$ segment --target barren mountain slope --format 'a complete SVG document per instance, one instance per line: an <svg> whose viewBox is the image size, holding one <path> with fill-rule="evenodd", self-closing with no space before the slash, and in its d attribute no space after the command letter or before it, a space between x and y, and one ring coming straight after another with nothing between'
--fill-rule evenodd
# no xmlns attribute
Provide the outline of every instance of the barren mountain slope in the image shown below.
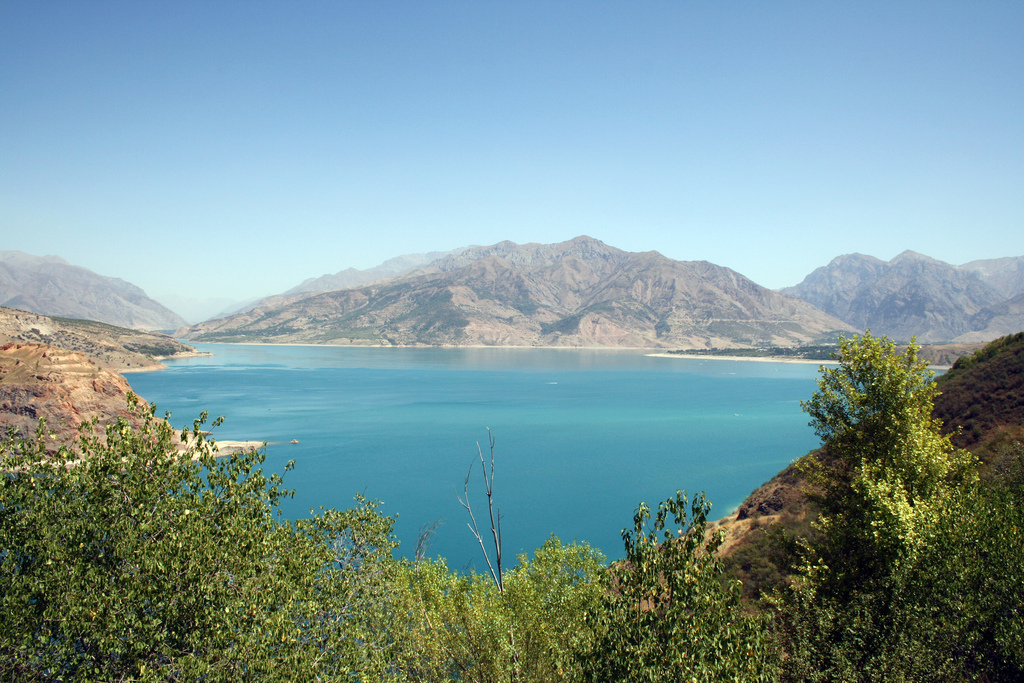
<svg viewBox="0 0 1024 683"><path fill-rule="evenodd" d="M1024 256L1017 256L973 261L959 266L959 270L975 274L985 283L997 291L1003 296L1010 299L1024 294Z"/></svg>
<svg viewBox="0 0 1024 683"><path fill-rule="evenodd" d="M887 263L869 256L854 254L839 257L811 274L800 284L780 291L803 299L858 329L868 329L904 342L914 337L921 343L948 341L981 341L961 336L978 330L976 317L1005 298L992 287L984 283L975 272L967 271L907 250Z"/></svg>
<svg viewBox="0 0 1024 683"><path fill-rule="evenodd" d="M84 268L74 266L55 256L38 257L16 251L0 251L0 305L34 312L41 314L95 320L134 329L155 330L173 330L186 324L184 319L149 297L138 287L120 279L101 276Z"/></svg>
<svg viewBox="0 0 1024 683"><path fill-rule="evenodd" d="M467 249L404 276L365 287L324 293L297 299L280 299L272 305L182 330L177 334L195 341L251 341L327 343L629 346L633 347L740 346L764 343L793 345L852 328L798 300L767 290L731 270L703 262L676 262L655 252L627 253L585 236L566 242L552 245L503 243Z"/></svg>

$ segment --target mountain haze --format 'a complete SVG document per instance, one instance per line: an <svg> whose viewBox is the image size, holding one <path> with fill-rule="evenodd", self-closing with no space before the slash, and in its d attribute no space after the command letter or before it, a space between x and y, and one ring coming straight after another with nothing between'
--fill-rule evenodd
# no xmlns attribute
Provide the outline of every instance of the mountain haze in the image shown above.
<svg viewBox="0 0 1024 683"><path fill-rule="evenodd" d="M369 269L361 270L350 267L332 275L326 274L317 278L310 278L283 293L285 297L298 294L328 291L355 287L380 280L402 275L444 257L464 251L464 248L448 251L408 254L392 258L379 265Z"/></svg>
<svg viewBox="0 0 1024 683"><path fill-rule="evenodd" d="M0 251L0 305L39 314L93 320L133 329L152 330L174 330L188 323L169 309L147 296L142 289L121 279L101 276L87 269L72 265L57 256L38 257L18 251Z"/></svg>
<svg viewBox="0 0 1024 683"><path fill-rule="evenodd" d="M288 343L370 344L627 346L632 347L730 347L763 344L791 345L813 341L849 327L800 300L765 289L732 270L701 261L675 261L655 252L629 253L585 236L552 245L503 243L459 250L404 275L365 286L310 295L283 296L244 313L180 330L177 334L195 341L254 341Z"/></svg>
<svg viewBox="0 0 1024 683"><path fill-rule="evenodd" d="M1024 256L973 261L958 267L963 271L973 273L981 280L1008 299L1024 294Z"/></svg>

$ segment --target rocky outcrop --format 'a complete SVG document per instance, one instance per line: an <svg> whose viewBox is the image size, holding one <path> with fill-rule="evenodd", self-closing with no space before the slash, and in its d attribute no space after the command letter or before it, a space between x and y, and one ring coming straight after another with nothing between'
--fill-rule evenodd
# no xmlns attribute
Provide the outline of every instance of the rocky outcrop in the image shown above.
<svg viewBox="0 0 1024 683"><path fill-rule="evenodd" d="M56 256L39 257L16 251L0 251L0 305L46 315L99 321L132 329L151 330L173 330L187 324L185 320L148 296L138 287L121 279L101 276L87 269L75 266Z"/></svg>
<svg viewBox="0 0 1024 683"><path fill-rule="evenodd" d="M853 329L802 301L765 289L732 270L701 261L673 261L656 252L628 253L586 236L552 245L503 243L465 249L403 276L365 287L273 300L245 313L179 330L177 336L197 341L412 345L618 346L659 348L736 347L766 344L788 346L810 342Z"/></svg>
<svg viewBox="0 0 1024 683"><path fill-rule="evenodd" d="M34 434L41 418L45 418L47 428L55 432L54 445L74 440L80 423L96 418L102 426L122 416L127 417L127 394L132 389L122 375L99 367L83 354L71 352L40 344L8 343L0 348L0 428L5 433L11 428L24 437Z"/></svg>

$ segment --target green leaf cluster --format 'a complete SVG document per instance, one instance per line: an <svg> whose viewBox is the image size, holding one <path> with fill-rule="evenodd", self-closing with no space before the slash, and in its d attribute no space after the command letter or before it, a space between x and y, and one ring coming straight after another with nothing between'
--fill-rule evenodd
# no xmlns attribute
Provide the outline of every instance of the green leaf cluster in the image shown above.
<svg viewBox="0 0 1024 683"><path fill-rule="evenodd" d="M316 674L373 668L373 600L387 582L379 580L390 558L392 521L376 513L376 504L362 499L356 508L343 512L330 511L294 524L280 519L281 477L263 475L259 450L217 459L215 445L204 438L202 417L180 438L189 448L178 450L173 429L133 401L130 406L138 427L123 418L98 435L86 428L77 443L50 454L44 427L32 441L10 437L4 444L0 500L0 679L30 681L163 680L309 680Z"/></svg>
<svg viewBox="0 0 1024 683"><path fill-rule="evenodd" d="M722 568L716 553L723 536L707 532L707 515L711 507L702 494L694 497L689 506L690 515L687 519L687 494L680 492L660 504L652 520L650 507L642 502L634 517L634 529L623 529L626 558L612 568L610 586L597 619L597 644L587 661L588 681L771 681L775 676L777 654L761 617L746 615L740 608L740 582L721 583Z"/></svg>
<svg viewBox="0 0 1024 683"><path fill-rule="evenodd" d="M449 570L443 560L403 563L405 582L396 599L407 620L394 665L405 680L422 681L466 680L471 681L584 681L580 654L591 650L594 641L593 620L602 603L604 563L602 555L585 544L564 545L554 536L529 556L521 554L518 565L505 575L501 591L489 575L473 572L466 575Z"/></svg>
<svg viewBox="0 0 1024 683"><path fill-rule="evenodd" d="M803 460L802 467L817 487L816 502L821 506L820 537L803 548L803 565L792 589L776 599L775 629L785 653L784 681L1017 681L1024 673L1024 501L1019 487L988 485L978 480L975 456L955 448L931 412L937 390L925 363L917 358L915 343L899 354L890 340L867 335L841 340L840 367L823 370L817 393L804 406L823 441L822 454Z"/></svg>

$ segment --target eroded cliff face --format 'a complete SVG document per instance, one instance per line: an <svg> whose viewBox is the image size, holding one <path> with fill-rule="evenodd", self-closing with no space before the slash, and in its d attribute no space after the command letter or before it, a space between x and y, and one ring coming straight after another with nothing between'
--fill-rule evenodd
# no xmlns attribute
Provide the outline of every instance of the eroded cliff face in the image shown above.
<svg viewBox="0 0 1024 683"><path fill-rule="evenodd" d="M54 446L74 439L81 422L96 418L102 426L122 416L127 417L127 395L132 389L124 377L115 372L101 368L82 353L67 351L46 345L14 342L0 347L0 427L4 432L12 428L24 437L35 433L40 418L45 418L47 428L55 433Z"/></svg>

